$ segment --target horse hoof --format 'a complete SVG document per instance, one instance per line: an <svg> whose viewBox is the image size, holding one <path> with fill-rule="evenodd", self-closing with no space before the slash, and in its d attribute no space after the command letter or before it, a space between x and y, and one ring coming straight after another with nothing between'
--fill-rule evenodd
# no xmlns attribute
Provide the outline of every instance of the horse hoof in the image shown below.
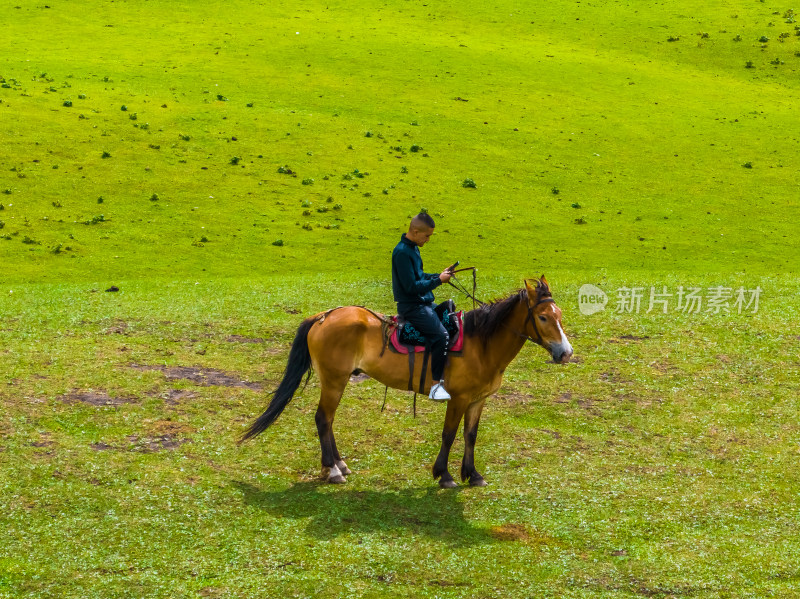
<svg viewBox="0 0 800 599"><path fill-rule="evenodd" d="M343 461L341 464L338 464L339 469L342 475L347 476L352 474L352 472Z"/></svg>
<svg viewBox="0 0 800 599"><path fill-rule="evenodd" d="M473 487L484 487L488 486L488 483L482 478L479 478L475 479L470 479L469 484Z"/></svg>
<svg viewBox="0 0 800 599"><path fill-rule="evenodd" d="M440 480L439 483L440 488L447 489L455 488L458 486L456 482L454 480L450 479L451 480Z"/></svg>
<svg viewBox="0 0 800 599"><path fill-rule="evenodd" d="M333 476L328 478L328 482L334 484L343 484L347 482L347 481L346 477L340 474L340 475Z"/></svg>

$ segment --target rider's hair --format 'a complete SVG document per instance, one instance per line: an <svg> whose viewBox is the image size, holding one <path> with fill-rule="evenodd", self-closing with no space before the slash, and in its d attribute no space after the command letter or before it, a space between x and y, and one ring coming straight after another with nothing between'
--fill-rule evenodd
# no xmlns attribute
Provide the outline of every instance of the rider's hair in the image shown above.
<svg viewBox="0 0 800 599"><path fill-rule="evenodd" d="M421 224L431 229L435 228L435 223L432 217L428 213L422 212L413 218L411 222L412 226Z"/></svg>

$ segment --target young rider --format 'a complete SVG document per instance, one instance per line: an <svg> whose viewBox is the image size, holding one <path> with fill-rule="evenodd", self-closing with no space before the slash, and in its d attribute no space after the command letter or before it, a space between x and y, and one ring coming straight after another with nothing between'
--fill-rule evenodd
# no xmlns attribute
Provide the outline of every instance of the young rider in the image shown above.
<svg viewBox="0 0 800 599"><path fill-rule="evenodd" d="M429 397L436 401L448 401L450 396L444 387L443 376L449 339L449 335L434 311L434 300L433 289L450 280L452 274L448 269L439 274L428 274L423 271L423 264L419 248L425 245L434 232L435 224L432 218L426 213L420 213L412 219L407 233L403 234L392 255L392 282L394 299L397 303L398 314L415 327L429 342L431 351L432 385Z"/></svg>

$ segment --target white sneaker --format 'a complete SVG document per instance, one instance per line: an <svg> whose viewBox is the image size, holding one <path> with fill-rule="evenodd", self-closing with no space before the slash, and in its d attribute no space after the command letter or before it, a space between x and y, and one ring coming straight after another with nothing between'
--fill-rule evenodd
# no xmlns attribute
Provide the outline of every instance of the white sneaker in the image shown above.
<svg viewBox="0 0 800 599"><path fill-rule="evenodd" d="M429 398L435 401L440 402L445 402L452 398L451 397L444 387L442 383L438 383L432 387L429 396Z"/></svg>

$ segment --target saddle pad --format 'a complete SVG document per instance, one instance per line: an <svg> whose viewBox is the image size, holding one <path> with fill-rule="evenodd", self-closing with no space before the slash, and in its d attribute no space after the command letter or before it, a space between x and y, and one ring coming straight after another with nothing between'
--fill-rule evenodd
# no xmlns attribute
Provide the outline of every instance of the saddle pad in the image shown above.
<svg viewBox="0 0 800 599"><path fill-rule="evenodd" d="M397 352L403 354L408 354L411 347L413 347L414 352L422 352L426 349L424 345L420 345L410 346L400 343L398 336L399 328L395 327L390 336L390 342L393 349ZM447 352L455 352L463 350L463 323L462 318L463 312L460 311L455 313L458 323L458 335L455 341L450 344ZM398 321L395 315L392 319L395 324Z"/></svg>

